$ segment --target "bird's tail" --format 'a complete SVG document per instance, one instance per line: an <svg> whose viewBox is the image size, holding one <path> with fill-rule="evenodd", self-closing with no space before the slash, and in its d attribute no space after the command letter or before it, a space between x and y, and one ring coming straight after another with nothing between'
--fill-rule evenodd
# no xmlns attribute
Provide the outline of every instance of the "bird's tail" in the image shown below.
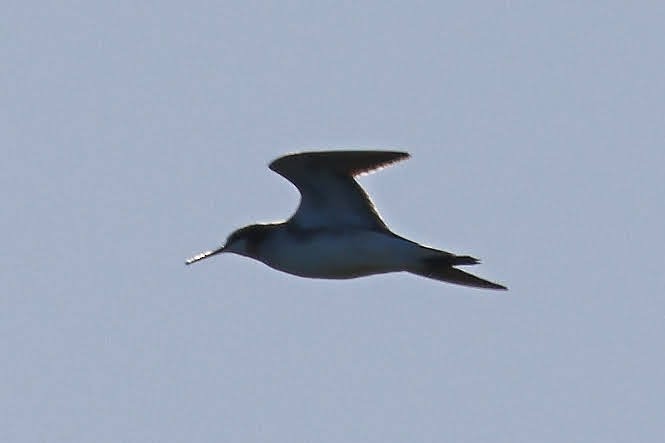
<svg viewBox="0 0 665 443"><path fill-rule="evenodd" d="M451 254L450 255L430 257L422 259L417 267L408 270L408 272L433 279L466 286L489 289L507 290L505 286L482 279L476 276L453 267L454 266L479 264L478 260L469 256L459 256Z"/></svg>

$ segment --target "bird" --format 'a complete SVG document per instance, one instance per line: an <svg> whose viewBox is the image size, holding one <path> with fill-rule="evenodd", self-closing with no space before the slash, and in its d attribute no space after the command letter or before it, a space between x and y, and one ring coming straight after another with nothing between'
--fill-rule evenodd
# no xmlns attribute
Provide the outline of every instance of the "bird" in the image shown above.
<svg viewBox="0 0 665 443"><path fill-rule="evenodd" d="M486 280L461 270L456 267L479 264L479 259L466 255L458 255L414 242L392 232L380 216L374 204L355 178L382 169L411 156L406 152L370 150L333 150L293 153L280 157L270 163L269 168L289 181L299 190L301 198L296 212L286 221L262 224L254 224L238 229L229 235L224 245L198 254L186 260L187 266L220 253L231 253L257 260L274 269L297 276L318 279L349 279L378 274L405 272L444 282L478 288L506 290L506 286Z"/></svg>

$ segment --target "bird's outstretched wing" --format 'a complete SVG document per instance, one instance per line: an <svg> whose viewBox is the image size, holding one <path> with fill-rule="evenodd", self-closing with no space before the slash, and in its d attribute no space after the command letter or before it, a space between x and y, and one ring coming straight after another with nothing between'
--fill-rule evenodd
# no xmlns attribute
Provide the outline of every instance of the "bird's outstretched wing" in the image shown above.
<svg viewBox="0 0 665 443"><path fill-rule="evenodd" d="M379 230L388 229L368 196L354 178L355 176L373 171L409 157L409 153L390 151L322 151L318 152L307 152L287 155L274 160L268 167L291 182L299 189L301 196L300 205L289 221L304 229L351 227Z"/></svg>

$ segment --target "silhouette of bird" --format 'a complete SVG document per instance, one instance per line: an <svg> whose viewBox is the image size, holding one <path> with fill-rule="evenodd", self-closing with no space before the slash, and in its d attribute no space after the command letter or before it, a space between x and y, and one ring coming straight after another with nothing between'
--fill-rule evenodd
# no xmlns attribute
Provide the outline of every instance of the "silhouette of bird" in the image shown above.
<svg viewBox="0 0 665 443"><path fill-rule="evenodd" d="M325 279L347 279L377 274L403 271L436 280L473 287L492 289L508 289L502 285L488 281L461 270L456 267L479 264L479 260L470 256L458 255L419 244L393 233L382 220L370 199L355 179L358 175L371 172L408 158L409 153L390 151L320 151L291 154L281 157L270 163L269 168L281 175L297 187L301 195L299 207L289 220L277 223L249 225L233 232L222 247L201 253L187 260L188 265L223 252L233 253L255 259L277 270L303 277Z"/></svg>

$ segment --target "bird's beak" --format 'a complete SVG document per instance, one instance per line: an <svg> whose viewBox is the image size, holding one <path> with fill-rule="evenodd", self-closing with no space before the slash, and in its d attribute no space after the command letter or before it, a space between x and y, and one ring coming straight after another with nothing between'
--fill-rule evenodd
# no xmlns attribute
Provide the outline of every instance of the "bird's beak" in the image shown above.
<svg viewBox="0 0 665 443"><path fill-rule="evenodd" d="M219 248L214 250L206 251L198 254L186 260L185 264L188 265L192 264L196 262L212 256L220 253L224 252L225 248L225 246L223 246Z"/></svg>

